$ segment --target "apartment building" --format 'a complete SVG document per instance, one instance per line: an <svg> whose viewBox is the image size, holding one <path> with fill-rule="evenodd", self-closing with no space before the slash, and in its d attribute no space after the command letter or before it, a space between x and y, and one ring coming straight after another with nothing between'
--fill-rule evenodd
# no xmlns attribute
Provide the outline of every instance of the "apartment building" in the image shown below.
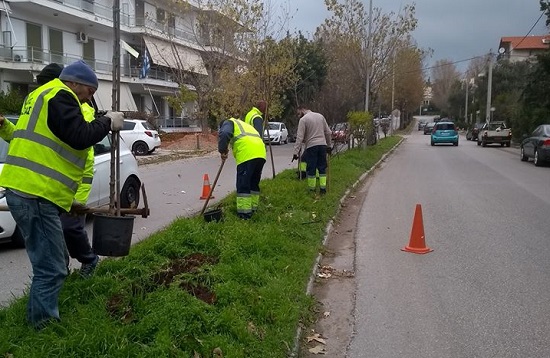
<svg viewBox="0 0 550 358"><path fill-rule="evenodd" d="M181 127L196 124L194 117L194 103L188 103L182 113L174 113L164 98L175 93L179 86L174 75L182 71L198 76L209 76L208 70L203 60L206 51L218 51L210 42L214 28L200 20L207 12L187 2L176 2L169 0L120 0L120 73L120 110L150 113L158 117L157 124L164 127ZM0 90L7 91L13 89L25 94L36 88L36 76L46 64L54 62L66 65L78 59L84 59L95 71L99 80L99 87L95 97L99 109L111 109L113 59L114 45L113 0L0 0L0 27L2 31L0 38ZM147 76L143 76L144 55L150 64ZM208 12L208 17L222 16L218 13ZM188 88L195 89L189 83Z"/></svg>
<svg viewBox="0 0 550 358"><path fill-rule="evenodd" d="M523 61L529 59L533 60L537 54L547 51L550 47L550 35L546 35L538 36L533 35L529 36L519 36L501 37L499 47L499 59L506 59L512 62Z"/></svg>

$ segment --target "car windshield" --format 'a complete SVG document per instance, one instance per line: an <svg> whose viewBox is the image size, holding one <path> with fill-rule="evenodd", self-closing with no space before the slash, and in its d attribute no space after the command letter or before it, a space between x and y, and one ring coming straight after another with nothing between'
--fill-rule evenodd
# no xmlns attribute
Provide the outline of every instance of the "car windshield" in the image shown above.
<svg viewBox="0 0 550 358"><path fill-rule="evenodd" d="M280 124L278 123L269 123L269 130L279 130L280 126Z"/></svg>
<svg viewBox="0 0 550 358"><path fill-rule="evenodd" d="M149 122L145 121L140 123L142 124L142 126L147 130L155 130L155 129Z"/></svg>
<svg viewBox="0 0 550 358"><path fill-rule="evenodd" d="M439 130L454 130L454 124L450 123L439 123L436 129Z"/></svg>
<svg viewBox="0 0 550 358"><path fill-rule="evenodd" d="M544 125L543 127L542 125L542 130L544 138L545 137L550 137L550 125Z"/></svg>
<svg viewBox="0 0 550 358"><path fill-rule="evenodd" d="M505 124L503 123L489 123L487 128L489 129L487 130L499 130L507 128Z"/></svg>

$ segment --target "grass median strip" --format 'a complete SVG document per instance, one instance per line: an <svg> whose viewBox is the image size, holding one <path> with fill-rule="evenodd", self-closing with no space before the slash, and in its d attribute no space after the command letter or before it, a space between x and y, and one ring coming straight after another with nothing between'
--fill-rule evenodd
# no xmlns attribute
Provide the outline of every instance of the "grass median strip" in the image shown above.
<svg viewBox="0 0 550 358"><path fill-rule="evenodd" d="M298 181L295 170L288 170L269 180L262 181L262 198L259 211L251 220L243 221L236 217L234 193L223 200L224 221L207 223L200 217L178 219L164 230L133 246L128 257L102 260L92 278L83 281L75 272L68 277L60 296L61 323L52 324L40 332L35 331L25 323L27 297L14 300L10 306L0 310L0 356L5 357L213 357L286 357L291 350L297 325L310 322L314 300L305 291L311 270L321 246L326 225L338 210L339 199L349 187L399 141L400 137L388 137L365 149L355 149L333 156L330 161L330 192L325 196L314 198L308 193L306 181Z"/></svg>

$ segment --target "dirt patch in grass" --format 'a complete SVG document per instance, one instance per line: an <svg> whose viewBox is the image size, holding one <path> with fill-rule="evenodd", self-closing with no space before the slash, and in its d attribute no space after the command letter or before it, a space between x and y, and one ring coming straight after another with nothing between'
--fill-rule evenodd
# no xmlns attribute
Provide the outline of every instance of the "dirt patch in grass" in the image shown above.
<svg viewBox="0 0 550 358"><path fill-rule="evenodd" d="M172 283L178 279L179 275L186 274L199 275L203 266L208 265L215 265L219 261L217 257L205 255L201 253L194 253L183 258L177 258L173 259L162 269L151 276L149 282L133 282L129 291L133 297L147 294L154 291L160 287L167 287ZM119 319L127 323L133 320L132 309L129 298L126 294L118 293L113 295L107 300L106 307L109 314L112 318ZM216 303L216 295L206 286L196 282L182 281L179 285L179 287L198 299L206 303L211 304Z"/></svg>

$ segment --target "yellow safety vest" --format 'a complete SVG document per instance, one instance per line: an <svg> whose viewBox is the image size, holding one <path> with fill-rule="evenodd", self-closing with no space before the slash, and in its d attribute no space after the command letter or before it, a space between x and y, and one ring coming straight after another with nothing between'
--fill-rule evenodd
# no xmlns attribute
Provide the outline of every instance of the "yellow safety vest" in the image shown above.
<svg viewBox="0 0 550 358"><path fill-rule="evenodd" d="M80 203L85 204L87 203L89 196L91 191L94 171L94 151L93 146L89 148L82 180L79 186L75 195L74 199ZM81 107L84 118L87 122L92 122L95 118L95 109L87 103L83 103Z"/></svg>
<svg viewBox="0 0 550 358"><path fill-rule="evenodd" d="M48 112L48 102L60 91L67 91L78 101L76 94L59 79L54 79L30 93L25 101L11 141L6 162L0 176L0 186L16 190L31 195L43 198L57 205L64 210L69 211L76 191L81 181L86 161L88 150L77 150L62 141L52 133L47 124Z"/></svg>
<svg viewBox="0 0 550 358"><path fill-rule="evenodd" d="M260 110L258 108L254 107L246 114L244 121L246 123L254 127L254 119L258 117L262 118L262 114ZM261 136L264 133L260 133Z"/></svg>
<svg viewBox="0 0 550 358"><path fill-rule="evenodd" d="M233 137L231 140L232 151L237 165L249 160L257 158L266 158L266 150L262 139L254 127L240 120L233 118L228 119L233 122Z"/></svg>

